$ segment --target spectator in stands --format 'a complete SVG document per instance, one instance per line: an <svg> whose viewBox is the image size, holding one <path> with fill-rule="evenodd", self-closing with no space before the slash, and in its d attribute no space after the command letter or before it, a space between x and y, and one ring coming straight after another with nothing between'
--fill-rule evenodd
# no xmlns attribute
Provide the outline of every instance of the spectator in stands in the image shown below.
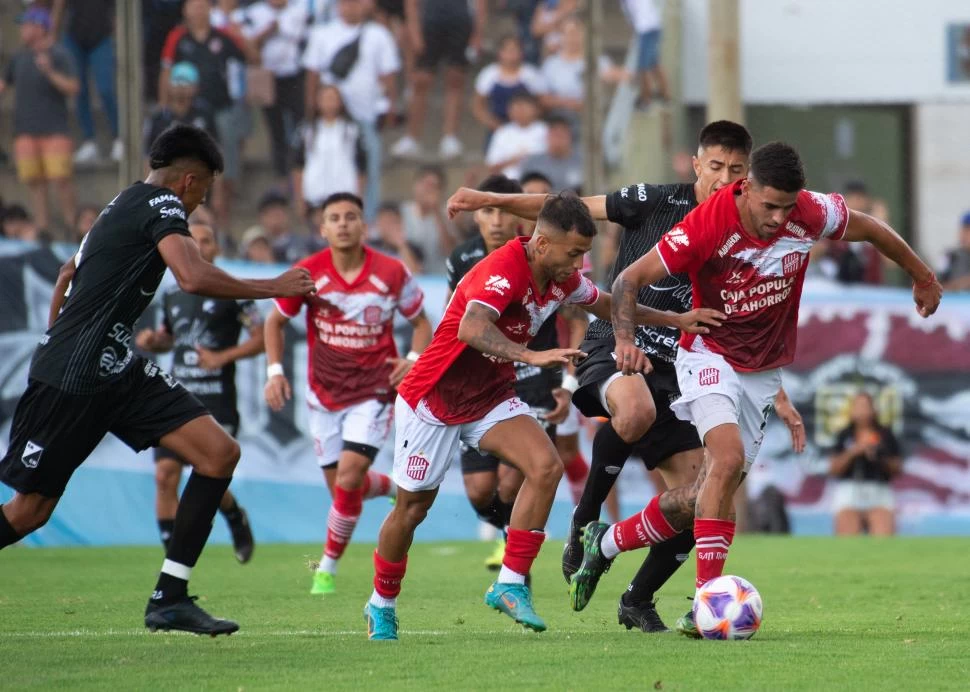
<svg viewBox="0 0 970 692"><path fill-rule="evenodd" d="M546 152L530 155L520 163L520 170L539 173L549 180L553 191L557 192L568 189L578 192L582 189L584 177L583 157L573 144L571 123L563 116L552 116L545 121L548 129Z"/></svg>
<svg viewBox="0 0 970 692"><path fill-rule="evenodd" d="M214 190L213 208L219 229L228 226L233 189L241 174L241 148L246 126L241 119L239 110L235 108L230 86L242 64L247 60L246 47L236 36L212 26L209 0L185 0L183 7L184 25L176 27L168 35L162 53L162 66L158 96L159 103L167 103L171 69L176 63L186 61L195 65L199 74L199 92L207 101L213 112L219 140L225 159L225 170L219 177L220 184Z"/></svg>
<svg viewBox="0 0 970 692"><path fill-rule="evenodd" d="M64 45L73 56L79 77L80 89L75 106L83 141L73 157L76 164L88 164L96 162L99 157L95 136L95 131L88 80L89 71L98 93L101 104L108 121L113 142L110 153L111 161L120 162L124 152L123 144L119 137L119 125L117 101L115 91L114 0L54 0L52 15L55 36L65 26Z"/></svg>
<svg viewBox="0 0 970 692"><path fill-rule="evenodd" d="M567 117L575 132L578 128L579 118L583 109L585 89L584 78L585 66L585 25L577 15L568 15L561 21L562 39L558 50L546 58L542 65L541 72L548 90L541 100L545 108L557 114ZM613 64L607 56L601 54L598 67L600 78L609 85L630 78L626 70Z"/></svg>
<svg viewBox="0 0 970 692"><path fill-rule="evenodd" d="M540 52L543 57L549 56L559 50L563 39L563 21L578 10L578 0L542 0L536 6L532 18L530 29L531 35L541 46Z"/></svg>
<svg viewBox="0 0 970 692"><path fill-rule="evenodd" d="M92 204L81 204L76 215L73 226L73 240L79 244L91 228L100 214L102 208Z"/></svg>
<svg viewBox="0 0 970 692"><path fill-rule="evenodd" d="M874 247L867 243L832 243L829 247L829 255L835 260L837 267L836 279L842 283L861 283L879 285L883 283L883 268L882 257ZM886 221L888 216L884 204L872 198L867 185L861 181L851 181L844 186L843 195L848 208L871 215Z"/></svg>
<svg viewBox="0 0 970 692"><path fill-rule="evenodd" d="M60 202L60 210L66 226L72 222L76 213L75 188L73 180L72 161L73 148L68 111L68 99L77 95L80 87L73 61L66 49L54 43L50 13L45 9L31 5L19 18L22 47L12 55L0 82L0 95L10 86L16 89L14 112L14 153L18 177L29 189L32 210L40 230L47 230L51 222L48 204L48 182L53 183Z"/></svg>
<svg viewBox="0 0 970 692"><path fill-rule="evenodd" d="M425 166L418 169L413 183L413 199L401 205L401 210L406 238L420 248L423 255L423 267L426 272L432 274L444 273L445 260L457 244L455 233L445 211L445 178L442 169L432 166Z"/></svg>
<svg viewBox="0 0 970 692"><path fill-rule="evenodd" d="M520 179L523 194L540 194L547 195L555 191L551 181L543 174L534 170L524 169L525 170ZM532 235L537 224L535 220L524 220L520 229L520 234L530 236Z"/></svg>
<svg viewBox="0 0 970 692"><path fill-rule="evenodd" d="M363 146L360 127L349 118L340 91L334 85L326 85L316 91L316 109L312 120L302 126L293 140L294 159L293 184L301 216L305 215L306 205L317 206L335 192L350 192L358 194L366 185L367 156Z"/></svg>
<svg viewBox="0 0 970 692"><path fill-rule="evenodd" d="M5 207L2 219L2 235L9 239L31 242L36 242L39 238L39 230L26 208L19 204L13 204Z"/></svg>
<svg viewBox="0 0 970 692"><path fill-rule="evenodd" d="M142 19L144 47L143 58L143 73L145 97L146 104L154 104L158 96L162 55L162 49L169 34L182 20L182 0L142 0Z"/></svg>
<svg viewBox="0 0 970 692"><path fill-rule="evenodd" d="M275 261L290 264L304 258L309 254L310 246L308 235L294 233L292 229L289 200L284 194L276 190L268 190L259 200L257 209L258 213L258 227L263 231L270 243Z"/></svg>
<svg viewBox="0 0 970 692"><path fill-rule="evenodd" d="M661 16L655 0L623 0L623 7L638 38L639 45L637 67L640 84L639 107L648 108L655 93L664 103L670 98L665 74L660 62Z"/></svg>
<svg viewBox="0 0 970 692"><path fill-rule="evenodd" d="M509 120L509 112L512 96L524 91L538 97L546 92L545 80L535 66L523 62L523 52L520 40L513 36L506 36L499 41L498 48L497 61L483 68L476 79L472 111L477 120L491 133Z"/></svg>
<svg viewBox="0 0 970 692"><path fill-rule="evenodd" d="M416 56L415 70L410 84L413 89L408 111L407 134L392 147L392 155L399 157L417 157L421 152L420 141L426 121L428 99L438 65L444 63L444 100L439 155L445 159L457 158L462 152L462 145L457 135L461 117L468 61L467 50L479 51L487 8L485 0L476 0L474 13L469 3L450 0L406 0L406 16L409 44Z"/></svg>
<svg viewBox="0 0 970 692"><path fill-rule="evenodd" d="M838 435L830 462L830 475L837 481L834 497L836 535L855 535L866 531L873 535L891 535L895 533L894 518L894 496L890 481L901 472L902 458L900 445L890 429L879 423L872 395L860 391L851 401L850 424Z"/></svg>
<svg viewBox="0 0 970 692"><path fill-rule="evenodd" d="M262 108L270 138L273 166L275 172L284 181L290 173L290 144L297 126L304 115L304 78L301 63L301 46L307 34L306 22L287 21L286 15L291 12L288 8L287 0L264 0L253 3L240 11L243 35L259 49L262 67L272 73L275 97L272 105Z"/></svg>
<svg viewBox="0 0 970 692"><path fill-rule="evenodd" d="M510 121L500 126L494 133L490 140L485 159L491 173L501 172L509 178L518 179L521 172L521 163L531 155L544 153L547 147L548 129L547 124L539 119L539 104L535 97L526 91L520 91L510 98L509 109Z"/></svg>
<svg viewBox="0 0 970 692"><path fill-rule="evenodd" d="M198 98L199 88L199 72L193 63L185 61L174 64L169 72L169 87L166 91L166 101L158 106L147 118L144 130L144 152L147 157L151 145L164 130L176 123L190 124L203 129L218 139L218 134L212 111L207 102Z"/></svg>
<svg viewBox="0 0 970 692"><path fill-rule="evenodd" d="M276 262L269 237L263 229L259 226L252 226L243 233L240 244L243 259L257 263L261 263L272 264Z"/></svg>
<svg viewBox="0 0 970 692"><path fill-rule="evenodd" d="M337 0L337 16L333 21L313 29L303 59L303 65L306 70L306 103L308 108L316 103L316 92L321 84L334 84L339 88L349 113L360 127L367 158L367 184L364 198L366 218L372 221L380 200L382 141L377 125L379 116L384 115L386 127L393 127L397 105L396 75L401 69L400 57L392 36L384 26L366 20L367 7L363 0Z"/></svg>
<svg viewBox="0 0 970 692"><path fill-rule="evenodd" d="M406 238L400 207L397 203L385 202L379 208L373 227L372 240L368 243L372 248L401 260L412 274L423 274L423 254L421 248Z"/></svg>
<svg viewBox="0 0 970 692"><path fill-rule="evenodd" d="M948 251L939 270L939 278L945 290L952 291L970 291L970 210L961 219L960 245Z"/></svg>

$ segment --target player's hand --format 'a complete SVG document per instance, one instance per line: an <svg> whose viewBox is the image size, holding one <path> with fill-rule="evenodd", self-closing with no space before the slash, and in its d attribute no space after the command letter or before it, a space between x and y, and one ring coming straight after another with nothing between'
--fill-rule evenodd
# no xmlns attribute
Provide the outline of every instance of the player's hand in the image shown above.
<svg viewBox="0 0 970 692"><path fill-rule="evenodd" d="M570 410L571 400L571 395L569 391L560 387L553 390L552 394L556 402L556 407L540 417L547 422L556 425L563 423L567 418Z"/></svg>
<svg viewBox="0 0 970 692"><path fill-rule="evenodd" d="M156 334L155 330L149 328L145 328L138 333L135 338L135 343L138 349L149 352L153 352L156 342Z"/></svg>
<svg viewBox="0 0 970 692"><path fill-rule="evenodd" d="M302 268L291 268L276 278L276 294L278 297L301 296L307 295L315 292L315 286L307 269Z"/></svg>
<svg viewBox="0 0 970 692"><path fill-rule="evenodd" d="M791 403L789 399L785 396L784 400L776 400L774 408L779 418L786 426L789 430L791 437L793 450L799 454L804 451L806 443L806 435L803 420L800 414Z"/></svg>
<svg viewBox="0 0 970 692"><path fill-rule="evenodd" d="M472 212L487 206L487 194L467 187L462 187L451 196L447 202L447 213L449 218L453 219L463 212Z"/></svg>
<svg viewBox="0 0 970 692"><path fill-rule="evenodd" d="M385 362L393 367L389 377L389 380L392 387L397 388L413 366L414 362L405 358L388 358Z"/></svg>
<svg viewBox="0 0 970 692"><path fill-rule="evenodd" d="M269 407L274 411L281 411L287 401L291 399L292 395L290 384L284 375L275 375L268 380L264 388L264 397Z"/></svg>
<svg viewBox="0 0 970 692"><path fill-rule="evenodd" d="M652 364L645 354L631 342L626 342L618 341L614 351L614 356L616 360L617 369L625 375L631 375L637 373L649 373L653 369Z"/></svg>
<svg viewBox="0 0 970 692"><path fill-rule="evenodd" d="M913 298L917 308L917 312L924 318L928 317L936 311L942 299L943 289L941 285L934 275L931 281L920 282L914 283L913 292Z"/></svg>
<svg viewBox="0 0 970 692"><path fill-rule="evenodd" d="M197 345L195 351L198 355L197 365L206 370L219 370L226 365L225 359L220 352L214 351Z"/></svg>
<svg viewBox="0 0 970 692"><path fill-rule="evenodd" d="M587 354L577 349L564 349L560 348L541 351L529 351L527 354L528 360L523 360L528 364L543 368L561 367L570 363L576 363L585 358Z"/></svg>
<svg viewBox="0 0 970 692"><path fill-rule="evenodd" d="M679 315L677 319L677 327L680 331L693 334L706 334L710 331L709 326L720 327L723 320L727 319L725 315L715 310L707 308L700 308Z"/></svg>

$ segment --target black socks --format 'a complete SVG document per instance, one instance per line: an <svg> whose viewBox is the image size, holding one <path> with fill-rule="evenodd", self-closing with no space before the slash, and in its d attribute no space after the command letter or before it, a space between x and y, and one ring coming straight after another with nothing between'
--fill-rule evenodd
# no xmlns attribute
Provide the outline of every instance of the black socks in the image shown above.
<svg viewBox="0 0 970 692"><path fill-rule="evenodd" d="M622 439L614 429L611 421L607 421L599 429L593 439L591 464L588 478L581 497L573 516L574 525L583 526L599 518L602 505L613 486L620 472L631 452L633 446Z"/></svg>

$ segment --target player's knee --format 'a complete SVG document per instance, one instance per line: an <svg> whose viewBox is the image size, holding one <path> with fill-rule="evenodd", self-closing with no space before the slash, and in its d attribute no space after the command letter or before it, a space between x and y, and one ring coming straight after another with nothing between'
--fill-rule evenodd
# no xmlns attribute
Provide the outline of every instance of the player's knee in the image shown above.
<svg viewBox="0 0 970 692"><path fill-rule="evenodd" d="M44 526L51 516L56 503L41 501L26 502L16 508L13 503L7 503L5 514L9 523L19 535L25 536Z"/></svg>
<svg viewBox="0 0 970 692"><path fill-rule="evenodd" d="M430 505L423 502L409 503L403 510L405 522L412 531L426 519Z"/></svg>
<svg viewBox="0 0 970 692"><path fill-rule="evenodd" d="M181 474L181 467L177 465L168 463L158 463L155 469L155 476L156 486L159 492L168 492L166 493L176 492Z"/></svg>
<svg viewBox="0 0 970 692"><path fill-rule="evenodd" d="M708 476L719 482L733 481L739 479L744 469L744 453L742 449L721 452L715 457L712 455L710 467L708 471Z"/></svg>
<svg viewBox="0 0 970 692"><path fill-rule="evenodd" d="M467 495L471 505L477 509L485 508L490 504L495 493L494 489L475 486L475 487L466 488Z"/></svg>
<svg viewBox="0 0 970 692"><path fill-rule="evenodd" d="M240 446L236 440L227 436L227 439L219 443L218 447L213 453L212 458L216 473L220 476L224 476L232 473L240 458L241 452Z"/></svg>
<svg viewBox="0 0 970 692"><path fill-rule="evenodd" d="M531 473L527 475L529 481L544 486L557 487L562 477L564 471L561 459L555 454L545 454L536 459Z"/></svg>
<svg viewBox="0 0 970 692"><path fill-rule="evenodd" d="M656 419L656 409L652 406L628 406L619 410L612 418L612 424L618 435L627 443L632 444L636 442L647 433Z"/></svg>

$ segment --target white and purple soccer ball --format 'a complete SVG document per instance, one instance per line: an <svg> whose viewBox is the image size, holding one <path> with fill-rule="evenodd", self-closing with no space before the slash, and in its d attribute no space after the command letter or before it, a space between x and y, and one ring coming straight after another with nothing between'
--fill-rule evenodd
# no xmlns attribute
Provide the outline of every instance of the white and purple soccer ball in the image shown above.
<svg viewBox="0 0 970 692"><path fill-rule="evenodd" d="M710 580L697 591L693 604L694 623L699 632L705 639L728 640L749 640L758 630L762 621L763 605L760 594L750 582L738 576L726 575Z"/></svg>

